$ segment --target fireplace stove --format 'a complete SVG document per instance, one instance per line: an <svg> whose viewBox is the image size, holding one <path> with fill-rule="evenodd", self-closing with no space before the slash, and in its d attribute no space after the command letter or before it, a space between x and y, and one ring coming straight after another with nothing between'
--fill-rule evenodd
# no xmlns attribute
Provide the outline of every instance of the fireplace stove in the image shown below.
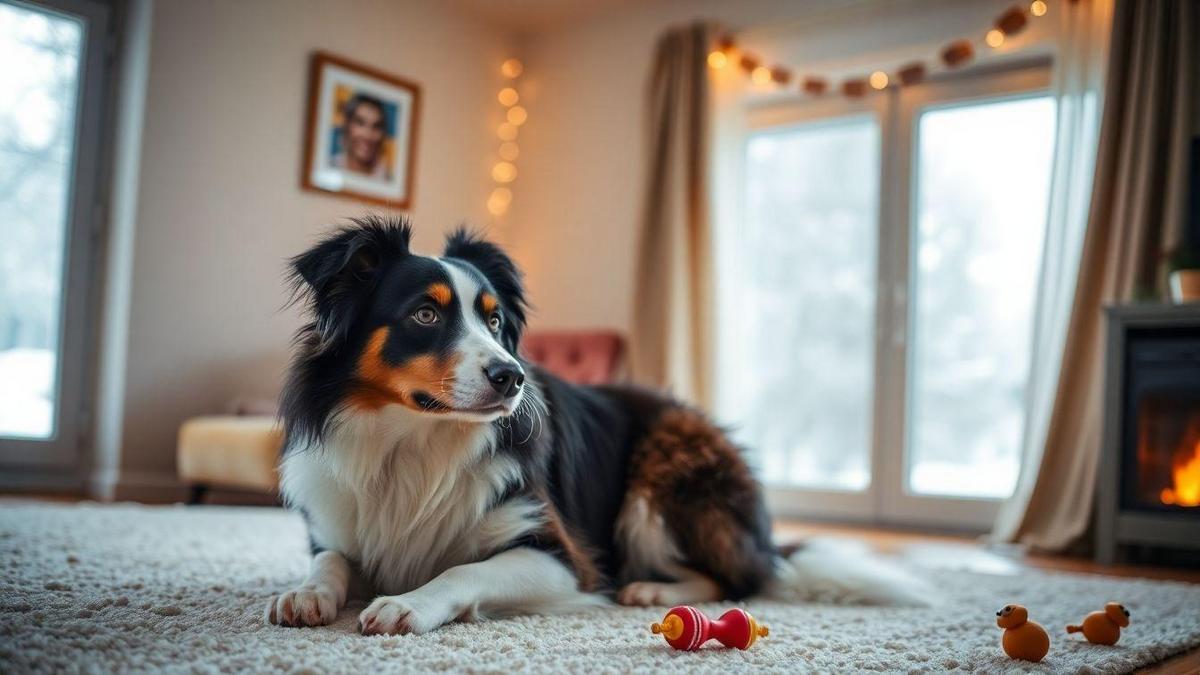
<svg viewBox="0 0 1200 675"><path fill-rule="evenodd" d="M1110 307L1107 311L1108 328L1104 434L1097 489L1096 560L1110 564L1131 545L1157 550L1200 549L1200 304L1172 306L1144 305Z"/></svg>

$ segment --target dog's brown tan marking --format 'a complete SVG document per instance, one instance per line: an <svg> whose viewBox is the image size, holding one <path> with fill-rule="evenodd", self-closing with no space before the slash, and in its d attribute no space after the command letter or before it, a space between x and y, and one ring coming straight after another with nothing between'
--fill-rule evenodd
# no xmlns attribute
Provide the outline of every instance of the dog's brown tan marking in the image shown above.
<svg viewBox="0 0 1200 675"><path fill-rule="evenodd" d="M483 310L485 316L489 315L494 312L498 304L497 297L489 293L483 292L480 297L480 305Z"/></svg>
<svg viewBox="0 0 1200 675"><path fill-rule="evenodd" d="M453 298L453 292L449 285L439 282L430 285L426 290L427 295L441 306L444 307L448 306Z"/></svg>
<svg viewBox="0 0 1200 675"><path fill-rule="evenodd" d="M539 535L561 549L562 556L577 578L580 591L593 592L600 586L601 574L595 563L592 553L574 537L547 495L541 492L540 496L545 506L544 514L545 520Z"/></svg>
<svg viewBox="0 0 1200 675"><path fill-rule="evenodd" d="M453 380L458 357L441 358L427 354L420 355L394 366L387 363L381 354L390 334L388 327L381 327L373 331L357 363L358 389L349 399L351 405L369 410L377 410L388 404L398 404L423 412L440 412L419 405L413 398L414 392L421 391L435 397L440 396Z"/></svg>
<svg viewBox="0 0 1200 675"><path fill-rule="evenodd" d="M775 555L752 536L756 524L752 522L762 511L757 485L739 450L719 428L698 412L687 408L674 408L666 411L654 422L645 438L638 444L630 458L629 494L645 496L653 510L659 514L685 558L685 565L714 578L731 598L755 593L761 581L770 577Z"/></svg>

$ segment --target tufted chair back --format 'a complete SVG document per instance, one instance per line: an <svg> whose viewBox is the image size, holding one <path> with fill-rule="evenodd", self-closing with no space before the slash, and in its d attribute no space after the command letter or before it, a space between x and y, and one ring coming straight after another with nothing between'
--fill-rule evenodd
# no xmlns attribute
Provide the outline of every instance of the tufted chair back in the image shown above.
<svg viewBox="0 0 1200 675"><path fill-rule="evenodd" d="M595 330L591 331L554 331L529 333L523 340L522 351L527 359L569 382L585 385L609 384L617 380L623 366L624 341L620 335L614 331Z"/></svg>

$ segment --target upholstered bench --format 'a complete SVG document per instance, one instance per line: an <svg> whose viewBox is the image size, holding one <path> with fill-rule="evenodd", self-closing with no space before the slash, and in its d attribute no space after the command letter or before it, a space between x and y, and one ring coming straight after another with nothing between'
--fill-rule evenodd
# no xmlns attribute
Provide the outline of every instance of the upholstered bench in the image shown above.
<svg viewBox="0 0 1200 675"><path fill-rule="evenodd" d="M240 416L227 415L191 418L180 427L177 448L177 472L180 480L191 488L191 503L201 502L206 493L213 488L274 494L277 490L277 467L282 441L282 432L273 416L261 415Z"/></svg>

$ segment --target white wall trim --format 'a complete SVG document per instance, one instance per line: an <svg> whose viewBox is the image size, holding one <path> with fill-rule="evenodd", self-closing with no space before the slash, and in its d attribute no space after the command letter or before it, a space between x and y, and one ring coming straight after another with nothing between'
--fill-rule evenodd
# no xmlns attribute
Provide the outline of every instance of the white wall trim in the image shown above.
<svg viewBox="0 0 1200 675"><path fill-rule="evenodd" d="M152 5L150 0L130 0L119 30L121 50L118 61L112 169L104 258L103 289L100 304L99 362L96 386L91 472L87 487L98 498L111 499L121 459L128 354L130 306L144 117L150 54Z"/></svg>

